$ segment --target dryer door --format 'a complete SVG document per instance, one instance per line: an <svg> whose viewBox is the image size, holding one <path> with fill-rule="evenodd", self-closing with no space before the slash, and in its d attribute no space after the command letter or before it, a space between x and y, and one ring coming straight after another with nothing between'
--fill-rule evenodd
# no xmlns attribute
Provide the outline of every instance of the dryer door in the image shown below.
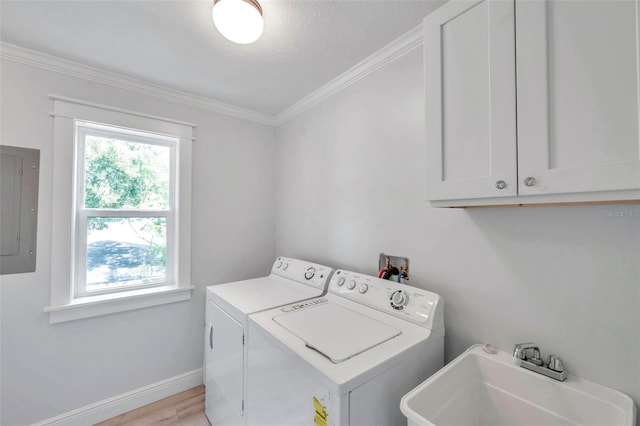
<svg viewBox="0 0 640 426"><path fill-rule="evenodd" d="M243 362L244 334L242 325L209 299L207 306L207 327L205 339L206 357L206 414L213 425L236 425L242 423L243 410L244 375Z"/></svg>

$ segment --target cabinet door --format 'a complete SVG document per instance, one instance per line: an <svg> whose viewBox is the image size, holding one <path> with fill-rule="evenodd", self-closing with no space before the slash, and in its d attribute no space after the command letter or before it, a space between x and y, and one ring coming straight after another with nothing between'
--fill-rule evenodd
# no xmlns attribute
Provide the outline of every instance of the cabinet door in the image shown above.
<svg viewBox="0 0 640 426"><path fill-rule="evenodd" d="M209 299L206 310L207 330L205 336L205 384L206 388L205 407L206 414L212 424L221 426L228 425L238 425L243 423L244 387L244 333L242 325Z"/></svg>
<svg viewBox="0 0 640 426"><path fill-rule="evenodd" d="M638 23L638 2L633 0L593 0L589 1L561 0L538 1L516 1L517 79L518 109L518 170L521 195L606 191L640 188L638 85L639 72Z"/></svg>
<svg viewBox="0 0 640 426"><path fill-rule="evenodd" d="M428 161L427 182L428 200L439 200L510 196L517 195L516 148L514 2L501 0L483 0L479 1L454 1L447 3L426 17L424 21L425 88L426 94L426 132Z"/></svg>

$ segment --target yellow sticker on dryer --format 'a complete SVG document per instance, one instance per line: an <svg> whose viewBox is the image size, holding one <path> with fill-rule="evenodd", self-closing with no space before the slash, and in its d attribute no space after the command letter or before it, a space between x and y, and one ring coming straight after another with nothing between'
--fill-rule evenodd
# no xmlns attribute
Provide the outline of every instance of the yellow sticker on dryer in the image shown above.
<svg viewBox="0 0 640 426"><path fill-rule="evenodd" d="M320 402L316 397L313 397L313 404L315 412L314 423L318 426L327 426L327 414L326 409Z"/></svg>

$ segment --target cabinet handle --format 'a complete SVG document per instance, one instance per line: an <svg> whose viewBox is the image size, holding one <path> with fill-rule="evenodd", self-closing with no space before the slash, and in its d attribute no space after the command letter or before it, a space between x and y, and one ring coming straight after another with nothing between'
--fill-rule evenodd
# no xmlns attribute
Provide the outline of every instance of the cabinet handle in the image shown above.
<svg viewBox="0 0 640 426"><path fill-rule="evenodd" d="M500 190L505 189L507 186L506 182L502 180L498 180L495 184L495 187Z"/></svg>
<svg viewBox="0 0 640 426"><path fill-rule="evenodd" d="M536 185L537 182L535 178L533 177L528 177L524 179L524 185L528 187L532 187Z"/></svg>
<svg viewBox="0 0 640 426"><path fill-rule="evenodd" d="M213 343L212 341L213 333L213 327L211 323L208 325L210 326L209 333L209 340L210 348L212 351L213 347Z"/></svg>

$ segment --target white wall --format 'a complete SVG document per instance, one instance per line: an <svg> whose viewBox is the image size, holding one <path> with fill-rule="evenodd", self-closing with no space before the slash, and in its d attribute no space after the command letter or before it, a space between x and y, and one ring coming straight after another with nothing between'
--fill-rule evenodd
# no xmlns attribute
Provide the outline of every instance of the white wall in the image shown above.
<svg viewBox="0 0 640 426"><path fill-rule="evenodd" d="M640 211L640 205L609 205L471 209L434 209L425 200L425 160L422 53L418 47L277 129L276 137L277 253L313 259L332 266L375 274L379 252L410 257L411 263L411 284L437 292L445 299L446 361L451 360L472 344L486 341L510 352L516 342L537 341L545 354L556 353L564 359L569 372L628 393L640 407ZM606 211L630 211L635 217L610 217Z"/></svg>
<svg viewBox="0 0 640 426"><path fill-rule="evenodd" d="M23 425L47 418L202 367L202 334L204 319L204 290L207 285L267 274L275 256L274 155L274 130L269 127L40 69L3 59L1 81L1 144L41 149L37 266L35 273L2 276L0 288L1 352L0 425ZM51 109L50 93L185 121L197 124L193 153L192 278L196 288L190 301L89 319L51 325L42 309L50 303L50 253L61 248L51 247L52 141L53 122L48 113Z"/></svg>
<svg viewBox="0 0 640 426"><path fill-rule="evenodd" d="M0 287L1 376L0 425L28 424L201 367L204 290L206 285L265 274L277 253L374 274L379 251L411 257L411 284L436 291L445 298L446 356L449 361L474 342L490 342L507 351L517 342L532 340L563 357L569 371L628 393L640 405L640 217L609 217L606 212L639 211L636 205L469 209L432 209L424 199L425 162L421 49L415 49L276 130L260 125L8 61L2 61L0 112L0 143L41 149L40 208L38 223L38 257L36 273L2 276ZM51 230L52 119L49 92L196 123L193 174L193 280L197 287L192 301L50 326L41 308L49 303L49 281Z"/></svg>

